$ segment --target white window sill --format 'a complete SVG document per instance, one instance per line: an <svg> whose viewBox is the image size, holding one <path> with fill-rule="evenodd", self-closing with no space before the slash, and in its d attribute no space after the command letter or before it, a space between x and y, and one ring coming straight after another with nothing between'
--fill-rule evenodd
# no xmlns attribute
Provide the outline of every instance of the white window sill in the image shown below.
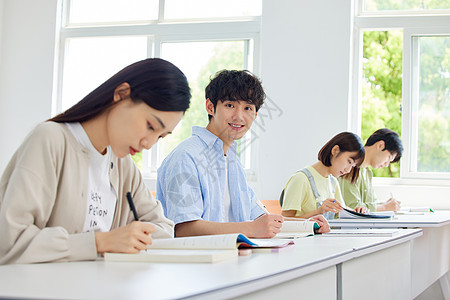
<svg viewBox="0 0 450 300"><path fill-rule="evenodd" d="M387 186L425 186L446 187L450 187L450 180L446 179L433 179L411 178L391 178L377 177L373 177L373 186L381 186L379 185Z"/></svg>

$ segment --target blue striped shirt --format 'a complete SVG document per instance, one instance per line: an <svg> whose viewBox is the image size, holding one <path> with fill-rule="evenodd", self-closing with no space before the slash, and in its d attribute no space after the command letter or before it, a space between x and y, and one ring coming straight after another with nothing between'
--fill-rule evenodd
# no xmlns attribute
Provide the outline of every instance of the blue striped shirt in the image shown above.
<svg viewBox="0 0 450 300"><path fill-rule="evenodd" d="M222 140L213 134L205 128L194 126L192 130L192 136L181 143L169 154L158 169L156 198L162 203L166 217L173 220L175 224L197 220L204 220L218 222L225 222L224 199L226 176L225 160ZM235 141L227 152L228 166L228 179L232 219L238 222L254 220L265 212L256 204L256 196L253 190L247 184L244 171L236 153L236 143Z"/></svg>

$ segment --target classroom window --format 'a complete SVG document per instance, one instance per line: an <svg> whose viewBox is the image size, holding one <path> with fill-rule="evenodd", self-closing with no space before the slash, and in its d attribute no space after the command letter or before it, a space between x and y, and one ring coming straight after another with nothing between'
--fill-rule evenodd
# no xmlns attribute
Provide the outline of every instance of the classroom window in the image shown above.
<svg viewBox="0 0 450 300"><path fill-rule="evenodd" d="M366 141L369 136L375 131L380 128L389 128L401 134L402 74L402 31L364 31L363 36L362 82L362 103L361 136L362 140ZM373 170L374 176L383 177L400 177L400 171L399 164L392 164L386 168L382 168Z"/></svg>
<svg viewBox="0 0 450 300"><path fill-rule="evenodd" d="M386 127L398 132L402 139L405 150L400 164L391 164L389 168L373 170L376 177L395 177L407 180L423 180L432 179L442 183L450 178L450 30L447 25L450 19L449 1L421 1L423 10L411 14L410 10L415 8L413 1L366 1L360 0L354 27L359 31L355 36L355 50L358 54L355 58L355 85L352 110L357 117L351 120L353 130L360 133L364 142L372 132L379 128ZM366 14L369 3L378 14ZM434 14L432 9L439 9L439 13ZM398 6L399 3L411 6ZM391 12L396 9L395 15Z"/></svg>
<svg viewBox="0 0 450 300"><path fill-rule="evenodd" d="M397 11L401 10L408 11L422 11L433 10L450 9L450 0L411 0L407 1L401 0L364 0L364 11Z"/></svg>
<svg viewBox="0 0 450 300"><path fill-rule="evenodd" d="M204 105L204 90L211 76L223 69L247 69L258 74L258 46L260 26L261 0L231 1L206 1L202 0L190 1L188 6L187 1L163 0L150 1L144 0L123 1L113 0L65 0L61 31L59 73L57 99L53 106L53 115L70 107L122 68L136 61L151 57L159 57L170 61L179 67L187 76L192 93L191 106L171 136L161 140L148 151L136 155L132 157L145 176L155 177L157 169L169 152L183 140L190 136L192 125L205 126L208 120ZM238 154L247 173L252 174L251 153L257 150L251 142L251 132L238 142ZM108 5L108 10L103 9Z"/></svg>
<svg viewBox="0 0 450 300"><path fill-rule="evenodd" d="M164 10L166 19L182 19L213 18L236 17L253 16L257 16L261 15L262 7L262 1L258 0L222 0L218 1L204 0L165 0L165 6Z"/></svg>
<svg viewBox="0 0 450 300"><path fill-rule="evenodd" d="M428 173L450 173L450 36L417 36L412 39L413 66L417 66L413 74L412 81L413 90L412 91L412 139L412 156L411 163L409 167L409 172Z"/></svg>
<svg viewBox="0 0 450 300"><path fill-rule="evenodd" d="M76 103L119 70L136 61L147 58L147 38L138 36L133 37L129 36L121 37L115 37L102 37L70 38L66 39L65 48L65 60L62 87L63 85L60 111L64 111Z"/></svg>
<svg viewBox="0 0 450 300"><path fill-rule="evenodd" d="M121 0L70 0L68 4L70 6L68 10L68 24L72 26L77 26L97 24L115 24L120 23L127 24L152 20L157 20L158 16L158 4L159 0L129 0L125 1Z"/></svg>

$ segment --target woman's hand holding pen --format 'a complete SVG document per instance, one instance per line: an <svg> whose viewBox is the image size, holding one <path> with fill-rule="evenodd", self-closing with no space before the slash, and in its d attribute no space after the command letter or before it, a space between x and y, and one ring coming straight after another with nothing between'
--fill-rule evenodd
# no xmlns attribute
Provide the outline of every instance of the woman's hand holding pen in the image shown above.
<svg viewBox="0 0 450 300"><path fill-rule="evenodd" d="M135 221L125 226L118 228L108 232L96 232L95 237L96 245L98 253L110 252L131 253L137 253L142 250L145 250L147 246L152 244L152 240L150 234L156 230L155 226L151 224L137 221Z"/></svg>
<svg viewBox="0 0 450 300"><path fill-rule="evenodd" d="M320 214L331 211L335 213L336 213L342 210L343 209L341 205L336 199L332 199L328 198L329 199L324 200L322 204L319 208Z"/></svg>

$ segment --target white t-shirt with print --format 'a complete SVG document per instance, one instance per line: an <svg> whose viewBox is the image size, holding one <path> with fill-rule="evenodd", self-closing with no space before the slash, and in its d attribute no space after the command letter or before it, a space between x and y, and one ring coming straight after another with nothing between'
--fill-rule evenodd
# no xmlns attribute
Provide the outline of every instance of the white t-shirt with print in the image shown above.
<svg viewBox="0 0 450 300"><path fill-rule="evenodd" d="M110 230L111 228L117 200L117 196L110 182L109 171L110 173L111 147L107 146L107 152L103 155L95 149L81 124L78 122L73 123L65 123L65 124L80 144L90 150L90 161L88 173L88 186L87 197L86 218L82 232L95 231L105 232Z"/></svg>

